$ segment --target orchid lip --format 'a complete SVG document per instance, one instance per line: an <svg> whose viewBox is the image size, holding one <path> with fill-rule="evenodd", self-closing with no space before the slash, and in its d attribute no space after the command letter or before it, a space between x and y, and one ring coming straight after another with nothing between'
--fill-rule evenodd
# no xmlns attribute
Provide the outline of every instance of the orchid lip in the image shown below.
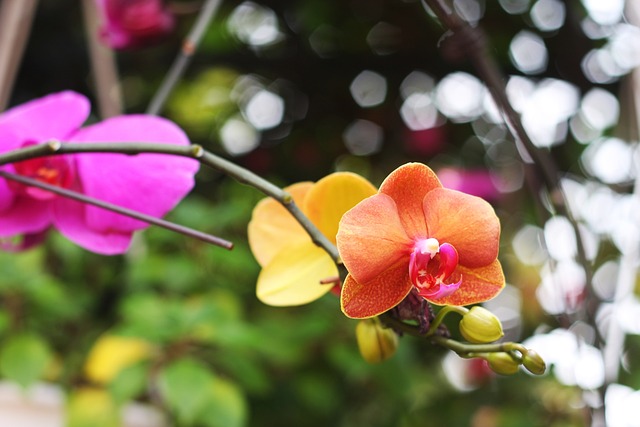
<svg viewBox="0 0 640 427"><path fill-rule="evenodd" d="M438 300L451 295L458 290L463 280L459 280L459 281L455 283L447 284L441 283L429 289L418 289L418 294L425 298L432 300Z"/></svg>
<svg viewBox="0 0 640 427"><path fill-rule="evenodd" d="M427 239L421 239L416 242L411 253L409 263L409 274L411 282L421 296L431 300L435 300L443 298L452 294L460 287L462 280L452 283L445 283L452 276L458 265L458 253L454 246L448 243L440 244L438 240L434 238Z"/></svg>

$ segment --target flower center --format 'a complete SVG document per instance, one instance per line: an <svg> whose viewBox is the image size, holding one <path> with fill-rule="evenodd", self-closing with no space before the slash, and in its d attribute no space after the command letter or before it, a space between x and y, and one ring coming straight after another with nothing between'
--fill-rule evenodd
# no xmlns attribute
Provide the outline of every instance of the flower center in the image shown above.
<svg viewBox="0 0 640 427"><path fill-rule="evenodd" d="M62 156L48 156L14 163L14 168L16 173L39 181L48 184L65 188L70 188L74 179L73 165L68 159ZM14 191L31 197L38 200L50 200L56 197L56 195L48 191L39 188L27 186L9 180L10 188ZM33 145L35 143L27 142L23 146Z"/></svg>
<svg viewBox="0 0 640 427"><path fill-rule="evenodd" d="M430 300L435 300L443 298L452 294L458 289L462 281L461 279L456 282L453 276L458 264L458 254L454 246L448 243L440 244L438 240L434 238L429 238L425 239L420 239L416 241L410 256L409 271L411 282L418 292L418 294Z"/></svg>

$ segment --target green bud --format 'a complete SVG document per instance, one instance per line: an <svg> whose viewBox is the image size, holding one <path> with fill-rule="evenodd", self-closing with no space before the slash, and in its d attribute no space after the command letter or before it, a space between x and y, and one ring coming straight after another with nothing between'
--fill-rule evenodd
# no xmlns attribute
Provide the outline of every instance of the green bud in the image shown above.
<svg viewBox="0 0 640 427"><path fill-rule="evenodd" d="M377 318L361 320L356 327L356 336L359 350L363 358L368 362L373 364L381 362L389 358L395 353L398 346L398 335L392 329L383 327Z"/></svg>
<svg viewBox="0 0 640 427"><path fill-rule="evenodd" d="M481 344L493 342L499 339L504 335L500 321L492 312L480 306L473 306L463 317L459 324L459 329L462 335L468 342Z"/></svg>
<svg viewBox="0 0 640 427"><path fill-rule="evenodd" d="M519 364L516 360L507 353L503 352L497 352L495 353L490 353L486 358L489 364L489 367L495 372L502 375L512 375L518 372Z"/></svg>
<svg viewBox="0 0 640 427"><path fill-rule="evenodd" d="M532 350L527 350L527 352L523 355L522 360L524 367L530 372L535 375L541 375L545 373L546 369L546 363L542 358L536 351Z"/></svg>

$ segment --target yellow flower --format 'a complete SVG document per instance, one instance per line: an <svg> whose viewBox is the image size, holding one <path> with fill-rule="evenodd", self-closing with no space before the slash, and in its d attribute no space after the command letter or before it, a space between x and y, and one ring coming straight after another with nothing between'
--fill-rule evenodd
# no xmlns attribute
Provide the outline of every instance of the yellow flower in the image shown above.
<svg viewBox="0 0 640 427"><path fill-rule="evenodd" d="M259 202L255 208L248 229L249 244L258 263L263 267L258 279L257 288L257 296L264 303L274 306L292 306L306 304L319 298L331 290L333 284L321 285L320 281L338 276L338 270L330 256L321 248L316 246L308 235L288 211L274 199L266 198ZM321 232L335 245L338 226L343 214L365 198L376 194L376 188L361 176L347 172L338 172L321 179L317 183L305 182L294 184L286 188L302 211Z"/></svg>
<svg viewBox="0 0 640 427"><path fill-rule="evenodd" d="M138 338L117 336L108 334L100 337L93 346L89 354L84 368L87 378L98 384L107 384L113 380L121 370L137 362L150 357L153 349L151 344L144 340Z"/></svg>

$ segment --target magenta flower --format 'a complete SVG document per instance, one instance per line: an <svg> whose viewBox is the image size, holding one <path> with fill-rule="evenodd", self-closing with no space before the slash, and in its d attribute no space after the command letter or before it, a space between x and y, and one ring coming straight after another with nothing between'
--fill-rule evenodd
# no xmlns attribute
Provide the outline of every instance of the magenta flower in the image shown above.
<svg viewBox="0 0 640 427"><path fill-rule="evenodd" d="M2 170L27 176L51 184L81 192L89 196L154 216L161 217L170 210L192 189L199 164L195 160L160 154L143 154L134 156L109 153L86 154L54 156L29 160L3 166ZM158 117L141 115L118 116L84 128L79 128L89 115L90 102L82 95L68 91L50 95L21 105L0 114L0 153L54 139L64 142L140 142L169 143L186 145L190 142L183 131L170 121ZM131 218L67 199L43 190L0 179L0 238L23 236L29 238L43 233L51 226L57 228L66 238L91 251L103 254L118 254L127 251L134 231L145 228L148 224Z"/></svg>
<svg viewBox="0 0 640 427"><path fill-rule="evenodd" d="M115 49L124 49L144 46L161 39L172 31L174 27L174 17L167 9L161 0L96 0L102 16L105 21L100 30L100 35L105 43Z"/></svg>
<svg viewBox="0 0 640 427"><path fill-rule="evenodd" d="M467 169L448 167L439 170L437 174L443 186L447 188L459 191L482 198L486 200L493 201L499 199L501 194L495 183L496 177L489 171L485 169Z"/></svg>

